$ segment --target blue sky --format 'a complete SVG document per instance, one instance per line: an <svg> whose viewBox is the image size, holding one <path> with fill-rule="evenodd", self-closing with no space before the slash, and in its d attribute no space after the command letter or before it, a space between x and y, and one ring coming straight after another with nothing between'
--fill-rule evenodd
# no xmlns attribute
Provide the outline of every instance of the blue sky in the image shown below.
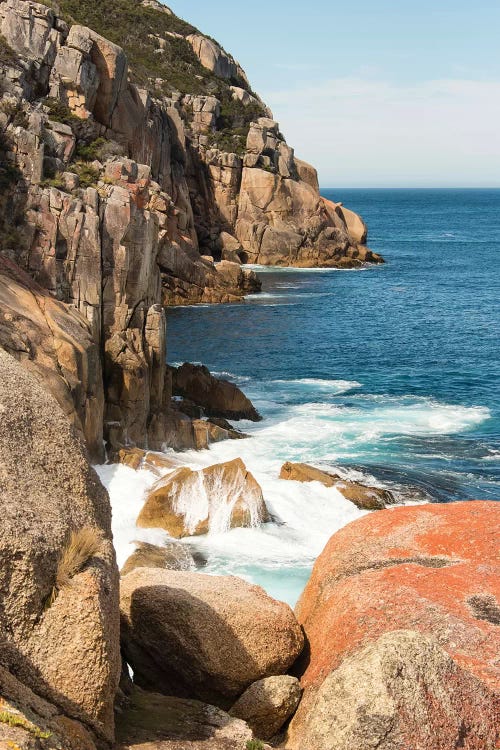
<svg viewBox="0 0 500 750"><path fill-rule="evenodd" d="M500 0L433 0L398 0L352 0L348 3L326 2L266 2L258 0L245 4L219 0L173 0L169 4L176 13L216 39L242 63L253 87L272 109L289 143L295 148L297 156L313 163L318 169L322 186L500 186Z"/></svg>

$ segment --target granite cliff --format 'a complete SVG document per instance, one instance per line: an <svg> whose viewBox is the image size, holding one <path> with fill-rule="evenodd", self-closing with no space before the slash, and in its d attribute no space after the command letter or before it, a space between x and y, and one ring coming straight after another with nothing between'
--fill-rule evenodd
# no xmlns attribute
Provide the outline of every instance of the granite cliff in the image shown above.
<svg viewBox="0 0 500 750"><path fill-rule="evenodd" d="M109 0L102 2L3 0L0 4L0 291L3 301L0 320L0 344L41 377L87 441L93 459L103 458L103 438L113 450L130 443L145 447L192 447L194 438L185 416L172 408L170 381L165 368L165 305L204 302L233 302L260 288L255 273L242 267L242 261L280 265L349 267L382 260L365 247L366 229L357 215L320 197L315 169L296 158L264 103L253 93L243 70L220 46L153 0Z"/></svg>

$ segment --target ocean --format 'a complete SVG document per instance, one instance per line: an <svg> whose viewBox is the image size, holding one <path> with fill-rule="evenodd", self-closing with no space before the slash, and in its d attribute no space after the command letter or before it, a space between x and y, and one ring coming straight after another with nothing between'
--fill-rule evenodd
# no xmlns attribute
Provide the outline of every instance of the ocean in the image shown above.
<svg viewBox="0 0 500 750"><path fill-rule="evenodd" d="M206 557L206 573L233 573L264 586L271 595L294 604L306 582L315 558L333 532L363 514L334 490L277 479L284 460L308 462L394 491L400 503L445 502L473 499L500 499L500 190L375 190L338 189L321 191L325 197L341 202L362 215L369 227L369 247L384 256L386 265L357 270L304 270L255 267L263 283L263 293L250 296L243 304L168 309L168 362L199 362L240 385L263 415L263 422L238 424L252 439L220 443L206 452L186 454L187 463L196 467L241 456L261 485L275 522L258 529L218 530L206 537L187 541ZM151 480L146 471L135 475L124 467L100 469L111 491L120 556L124 557L134 537L133 517ZM158 539L158 532L146 532L147 539ZM124 492L130 500L124 512Z"/></svg>

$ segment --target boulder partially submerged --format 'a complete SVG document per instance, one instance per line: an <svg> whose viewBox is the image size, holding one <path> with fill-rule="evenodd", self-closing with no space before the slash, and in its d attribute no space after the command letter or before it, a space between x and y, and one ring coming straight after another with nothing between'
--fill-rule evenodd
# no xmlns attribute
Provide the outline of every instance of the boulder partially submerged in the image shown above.
<svg viewBox="0 0 500 750"><path fill-rule="evenodd" d="M304 463L295 463L287 462L281 467L280 478L283 479L304 482L310 482L317 481L327 487L334 487L348 500L354 503L358 508L366 510L378 510L395 503L394 495L390 491L377 487L365 485L359 482L345 479L339 475L325 471Z"/></svg>
<svg viewBox="0 0 500 750"><path fill-rule="evenodd" d="M258 422L261 418L252 403L236 385L227 380L215 378L205 366L185 363L177 368L171 368L172 380L172 392L174 396L180 396L188 399L204 409L206 416L221 417L226 419L237 420L246 419Z"/></svg>
<svg viewBox="0 0 500 750"><path fill-rule="evenodd" d="M260 587L251 585L239 578L226 576L212 576L196 573L143 568L135 570L121 580L122 645L125 658L133 669L135 682L141 687L166 694L199 699L227 708L253 683L262 678L285 673L297 658L303 648L303 635L290 607L269 597Z"/></svg>
<svg viewBox="0 0 500 750"><path fill-rule="evenodd" d="M145 504L137 520L137 526L148 528L162 528L173 537L180 538L186 536L206 534L211 530L222 531L237 527L252 527L268 521L269 517L260 486L240 458L228 462L214 465L196 471L184 466L158 480L153 486L147 497Z"/></svg>
<svg viewBox="0 0 500 750"><path fill-rule="evenodd" d="M136 542L136 549L129 557L124 564L120 572L123 577L136 568L156 568L176 570L189 570L194 569L195 565L194 559L188 548L180 543L174 542L168 542L163 546L159 546L144 542Z"/></svg>

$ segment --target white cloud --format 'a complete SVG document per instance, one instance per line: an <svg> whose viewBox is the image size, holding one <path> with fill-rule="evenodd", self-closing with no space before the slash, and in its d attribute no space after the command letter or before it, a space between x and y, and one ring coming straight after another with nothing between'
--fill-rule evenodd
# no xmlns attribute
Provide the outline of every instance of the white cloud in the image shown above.
<svg viewBox="0 0 500 750"><path fill-rule="evenodd" d="M478 81L462 79L429 80L406 87L371 78L335 78L312 86L285 91L269 91L263 96L279 121L289 143L294 146L298 156L311 162L319 168L321 185L387 185L500 186L500 81Z"/></svg>

